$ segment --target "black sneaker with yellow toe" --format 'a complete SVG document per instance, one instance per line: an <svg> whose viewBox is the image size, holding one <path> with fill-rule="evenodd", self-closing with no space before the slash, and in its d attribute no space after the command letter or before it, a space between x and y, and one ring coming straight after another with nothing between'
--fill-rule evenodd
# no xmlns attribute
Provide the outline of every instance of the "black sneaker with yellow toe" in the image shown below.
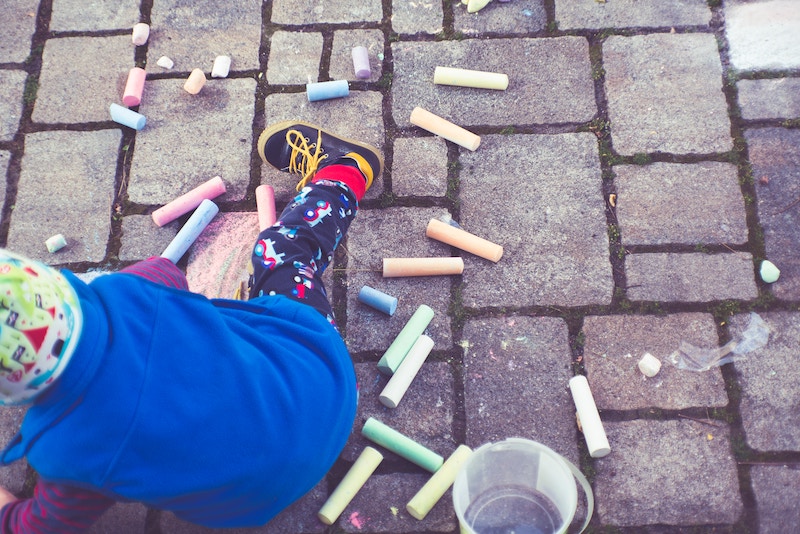
<svg viewBox="0 0 800 534"><path fill-rule="evenodd" d="M343 164L356 167L364 177L368 190L374 179L382 173L383 160L379 151L373 146L332 134L315 125L294 121L283 121L267 127L260 135L257 144L258 152L263 161L282 171L298 174L302 178L297 186L298 192L308 183L320 169L335 164Z"/></svg>

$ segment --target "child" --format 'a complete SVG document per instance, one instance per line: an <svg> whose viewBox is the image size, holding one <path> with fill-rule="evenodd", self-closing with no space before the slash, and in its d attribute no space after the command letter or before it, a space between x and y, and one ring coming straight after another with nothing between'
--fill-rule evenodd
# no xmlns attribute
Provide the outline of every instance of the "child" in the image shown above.
<svg viewBox="0 0 800 534"><path fill-rule="evenodd" d="M31 404L20 430L0 456L2 464L25 457L40 476L32 498L19 501L7 491L0 492L0 525L3 532L78 532L90 526L114 501L139 501L152 508L168 510L187 521L211 527L261 526L317 484L333 464L347 441L355 416L357 397L354 370L346 348L332 323L334 317L320 278L355 215L358 202L382 169L382 158L376 148L338 137L309 124L284 122L266 128L256 144L263 160L282 170L302 174L297 196L274 226L261 232L254 248L249 302L208 298L189 292L184 274L166 258L152 258L85 284L68 271L60 272L0 248L0 398L3 404Z"/></svg>

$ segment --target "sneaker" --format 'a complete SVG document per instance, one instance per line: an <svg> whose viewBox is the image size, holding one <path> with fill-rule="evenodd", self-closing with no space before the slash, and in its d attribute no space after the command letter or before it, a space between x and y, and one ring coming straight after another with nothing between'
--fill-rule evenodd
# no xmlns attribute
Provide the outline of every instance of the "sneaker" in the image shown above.
<svg viewBox="0 0 800 534"><path fill-rule="evenodd" d="M373 146L334 135L315 125L301 122L283 121L267 127L260 135L257 144L258 152L263 161L282 171L298 174L302 177L297 186L298 192L312 179L317 171L332 164L346 164L357 167L366 180L366 190L370 187L374 178L381 174L383 166L383 160L379 151Z"/></svg>

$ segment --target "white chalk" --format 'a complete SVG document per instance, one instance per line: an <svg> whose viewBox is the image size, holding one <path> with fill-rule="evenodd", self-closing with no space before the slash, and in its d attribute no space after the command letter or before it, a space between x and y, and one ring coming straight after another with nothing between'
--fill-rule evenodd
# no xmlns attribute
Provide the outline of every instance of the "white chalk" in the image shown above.
<svg viewBox="0 0 800 534"><path fill-rule="evenodd" d="M472 450L468 446L461 444L431 477L428 481L412 498L408 503L406 507L410 514L418 520L423 520L430 511L454 482L457 475L463 465L472 454Z"/></svg>
<svg viewBox="0 0 800 534"><path fill-rule="evenodd" d="M596 458L603 457L610 453L610 446L586 377L582 375L578 375L569 380L569 385L577 411L583 434L591 457Z"/></svg>
<svg viewBox="0 0 800 534"><path fill-rule="evenodd" d="M163 68L168 69L172 69L174 65L174 63L169 57L165 56L161 56L157 61L157 65Z"/></svg>
<svg viewBox="0 0 800 534"><path fill-rule="evenodd" d="M47 247L48 252L52 253L56 252L66 246L66 241L65 237L61 234L57 234L52 236L45 241L46 249Z"/></svg>
<svg viewBox="0 0 800 534"><path fill-rule="evenodd" d="M132 33L132 41L134 45L139 46L144 45L147 41L149 37L150 30L150 26L145 23L138 23L133 26Z"/></svg>
<svg viewBox="0 0 800 534"><path fill-rule="evenodd" d="M390 408L396 408L424 363L434 346L434 342L429 336L422 334L414 343L393 374L391 378L379 395L379 399L382 404Z"/></svg>
<svg viewBox="0 0 800 534"><path fill-rule="evenodd" d="M332 525L373 473L383 459L382 454L372 447L367 446L327 500L319 511L318 516L321 521L328 525Z"/></svg>
<svg viewBox="0 0 800 534"><path fill-rule="evenodd" d="M210 200L204 199L181 229L161 255L176 264L184 254L218 212L219 208Z"/></svg>
<svg viewBox="0 0 800 534"><path fill-rule="evenodd" d="M354 66L354 70L357 78L362 79L369 79L371 75L371 71L368 51L366 47L362 46L357 46L353 48L351 53Z"/></svg>
<svg viewBox="0 0 800 534"><path fill-rule="evenodd" d="M645 353L638 363L638 367L641 372L647 377L654 377L660 371L661 365L661 361L649 353Z"/></svg>
<svg viewBox="0 0 800 534"><path fill-rule="evenodd" d="M222 55L216 57L212 67L211 78L225 78L228 76L231 64L231 57Z"/></svg>

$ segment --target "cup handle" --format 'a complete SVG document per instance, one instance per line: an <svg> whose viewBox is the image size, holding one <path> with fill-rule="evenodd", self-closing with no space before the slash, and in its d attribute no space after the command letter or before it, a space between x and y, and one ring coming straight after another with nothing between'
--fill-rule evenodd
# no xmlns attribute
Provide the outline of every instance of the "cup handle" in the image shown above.
<svg viewBox="0 0 800 534"><path fill-rule="evenodd" d="M594 503L593 491L589 482L580 470L569 460L562 457L572 473L581 486L586 496L587 502L587 508L586 517L580 531L581 533L585 531L593 515Z"/></svg>

